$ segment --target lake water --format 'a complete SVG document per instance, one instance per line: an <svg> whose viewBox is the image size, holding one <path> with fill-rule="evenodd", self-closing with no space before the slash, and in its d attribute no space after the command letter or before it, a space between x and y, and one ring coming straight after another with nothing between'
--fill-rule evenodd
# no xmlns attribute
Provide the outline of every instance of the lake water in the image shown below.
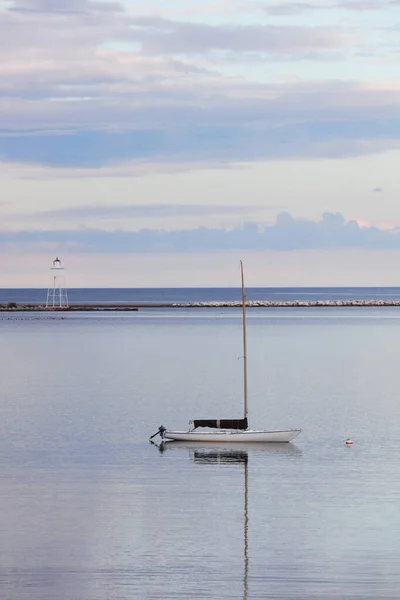
<svg viewBox="0 0 400 600"><path fill-rule="evenodd" d="M242 399L241 322L240 309L142 310L136 313L4 314L0 316L0 597L10 600L255 599L398 599L400 540L400 405L399 308L249 309L248 318L250 426L271 428L300 427L304 430L294 444L230 448L170 444L163 451L147 441L160 425L185 428L190 418L241 416ZM344 443L349 436L355 441L351 448Z"/></svg>
<svg viewBox="0 0 400 600"><path fill-rule="evenodd" d="M70 304L117 304L130 303L154 305L159 304L224 301L236 301L241 299L241 288L235 288L93 288L73 288L68 290L68 299ZM400 287L341 287L299 288L246 288L246 295L249 300L256 301L293 301L300 300L307 301L330 300L396 300L400 299ZM11 302L30 304L46 304L47 289L14 289L0 288L0 304Z"/></svg>

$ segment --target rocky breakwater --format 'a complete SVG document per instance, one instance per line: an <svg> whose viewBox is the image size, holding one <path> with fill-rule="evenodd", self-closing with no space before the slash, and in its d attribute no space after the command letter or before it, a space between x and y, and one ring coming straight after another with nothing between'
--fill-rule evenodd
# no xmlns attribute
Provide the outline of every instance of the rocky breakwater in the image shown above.
<svg viewBox="0 0 400 600"><path fill-rule="evenodd" d="M0 311L9 311L13 312L18 311L52 312L55 313L62 312L85 311L83 312L96 311L139 311L138 307L133 305L109 305L101 304L77 305L46 307L48 306L33 304L18 304L14 302L11 302L7 304L0 304Z"/></svg>
<svg viewBox="0 0 400 600"><path fill-rule="evenodd" d="M400 306L400 299L396 300L378 300L372 299L355 300L324 300L308 301L304 300L288 301L264 301L260 300L254 301L246 300L246 307L252 307L280 308L289 307L390 307ZM209 302L175 303L170 306L177 308L218 308L241 307L241 301L211 301Z"/></svg>

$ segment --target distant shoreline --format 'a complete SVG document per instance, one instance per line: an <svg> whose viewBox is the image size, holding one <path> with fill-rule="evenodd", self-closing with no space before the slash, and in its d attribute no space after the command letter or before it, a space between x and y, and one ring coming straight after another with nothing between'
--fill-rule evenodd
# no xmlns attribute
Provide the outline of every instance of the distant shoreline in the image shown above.
<svg viewBox="0 0 400 600"><path fill-rule="evenodd" d="M241 301L205 301L203 302L179 303L140 303L118 304L73 304L68 307L47 307L43 305L35 304L31 304L13 303L0 305L0 312L91 312L95 311L112 312L127 312L131 311L135 312L141 309L153 309L166 308L170 309L211 308L241 308ZM293 301L247 301L245 305L249 308L294 308L337 307L400 307L400 300L365 300L331 300L303 301L299 300Z"/></svg>

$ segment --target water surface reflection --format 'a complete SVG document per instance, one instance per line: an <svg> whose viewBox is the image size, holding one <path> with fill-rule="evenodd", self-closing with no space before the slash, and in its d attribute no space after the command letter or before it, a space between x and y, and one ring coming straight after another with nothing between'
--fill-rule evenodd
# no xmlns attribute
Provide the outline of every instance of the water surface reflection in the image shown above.
<svg viewBox="0 0 400 600"><path fill-rule="evenodd" d="M205 444L201 442L191 442L163 441L158 444L151 440L151 444L157 447L161 455L166 451L183 451L187 450L190 460L197 465L213 465L226 466L239 465L243 472L242 481L237 483L243 490L243 520L242 524L243 536L243 600L248 600L249 580L249 498L249 474L248 470L249 454L253 453L258 455L265 454L301 455L301 450L292 444L273 443L265 444L248 444L244 443L226 444Z"/></svg>

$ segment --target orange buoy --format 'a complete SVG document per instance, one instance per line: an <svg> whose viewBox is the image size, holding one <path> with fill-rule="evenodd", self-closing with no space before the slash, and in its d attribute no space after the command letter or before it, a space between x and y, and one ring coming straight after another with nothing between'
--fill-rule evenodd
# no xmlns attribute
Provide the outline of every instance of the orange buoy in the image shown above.
<svg viewBox="0 0 400 600"><path fill-rule="evenodd" d="M352 445L353 443L354 442L350 439L347 439L345 443L347 445Z"/></svg>

